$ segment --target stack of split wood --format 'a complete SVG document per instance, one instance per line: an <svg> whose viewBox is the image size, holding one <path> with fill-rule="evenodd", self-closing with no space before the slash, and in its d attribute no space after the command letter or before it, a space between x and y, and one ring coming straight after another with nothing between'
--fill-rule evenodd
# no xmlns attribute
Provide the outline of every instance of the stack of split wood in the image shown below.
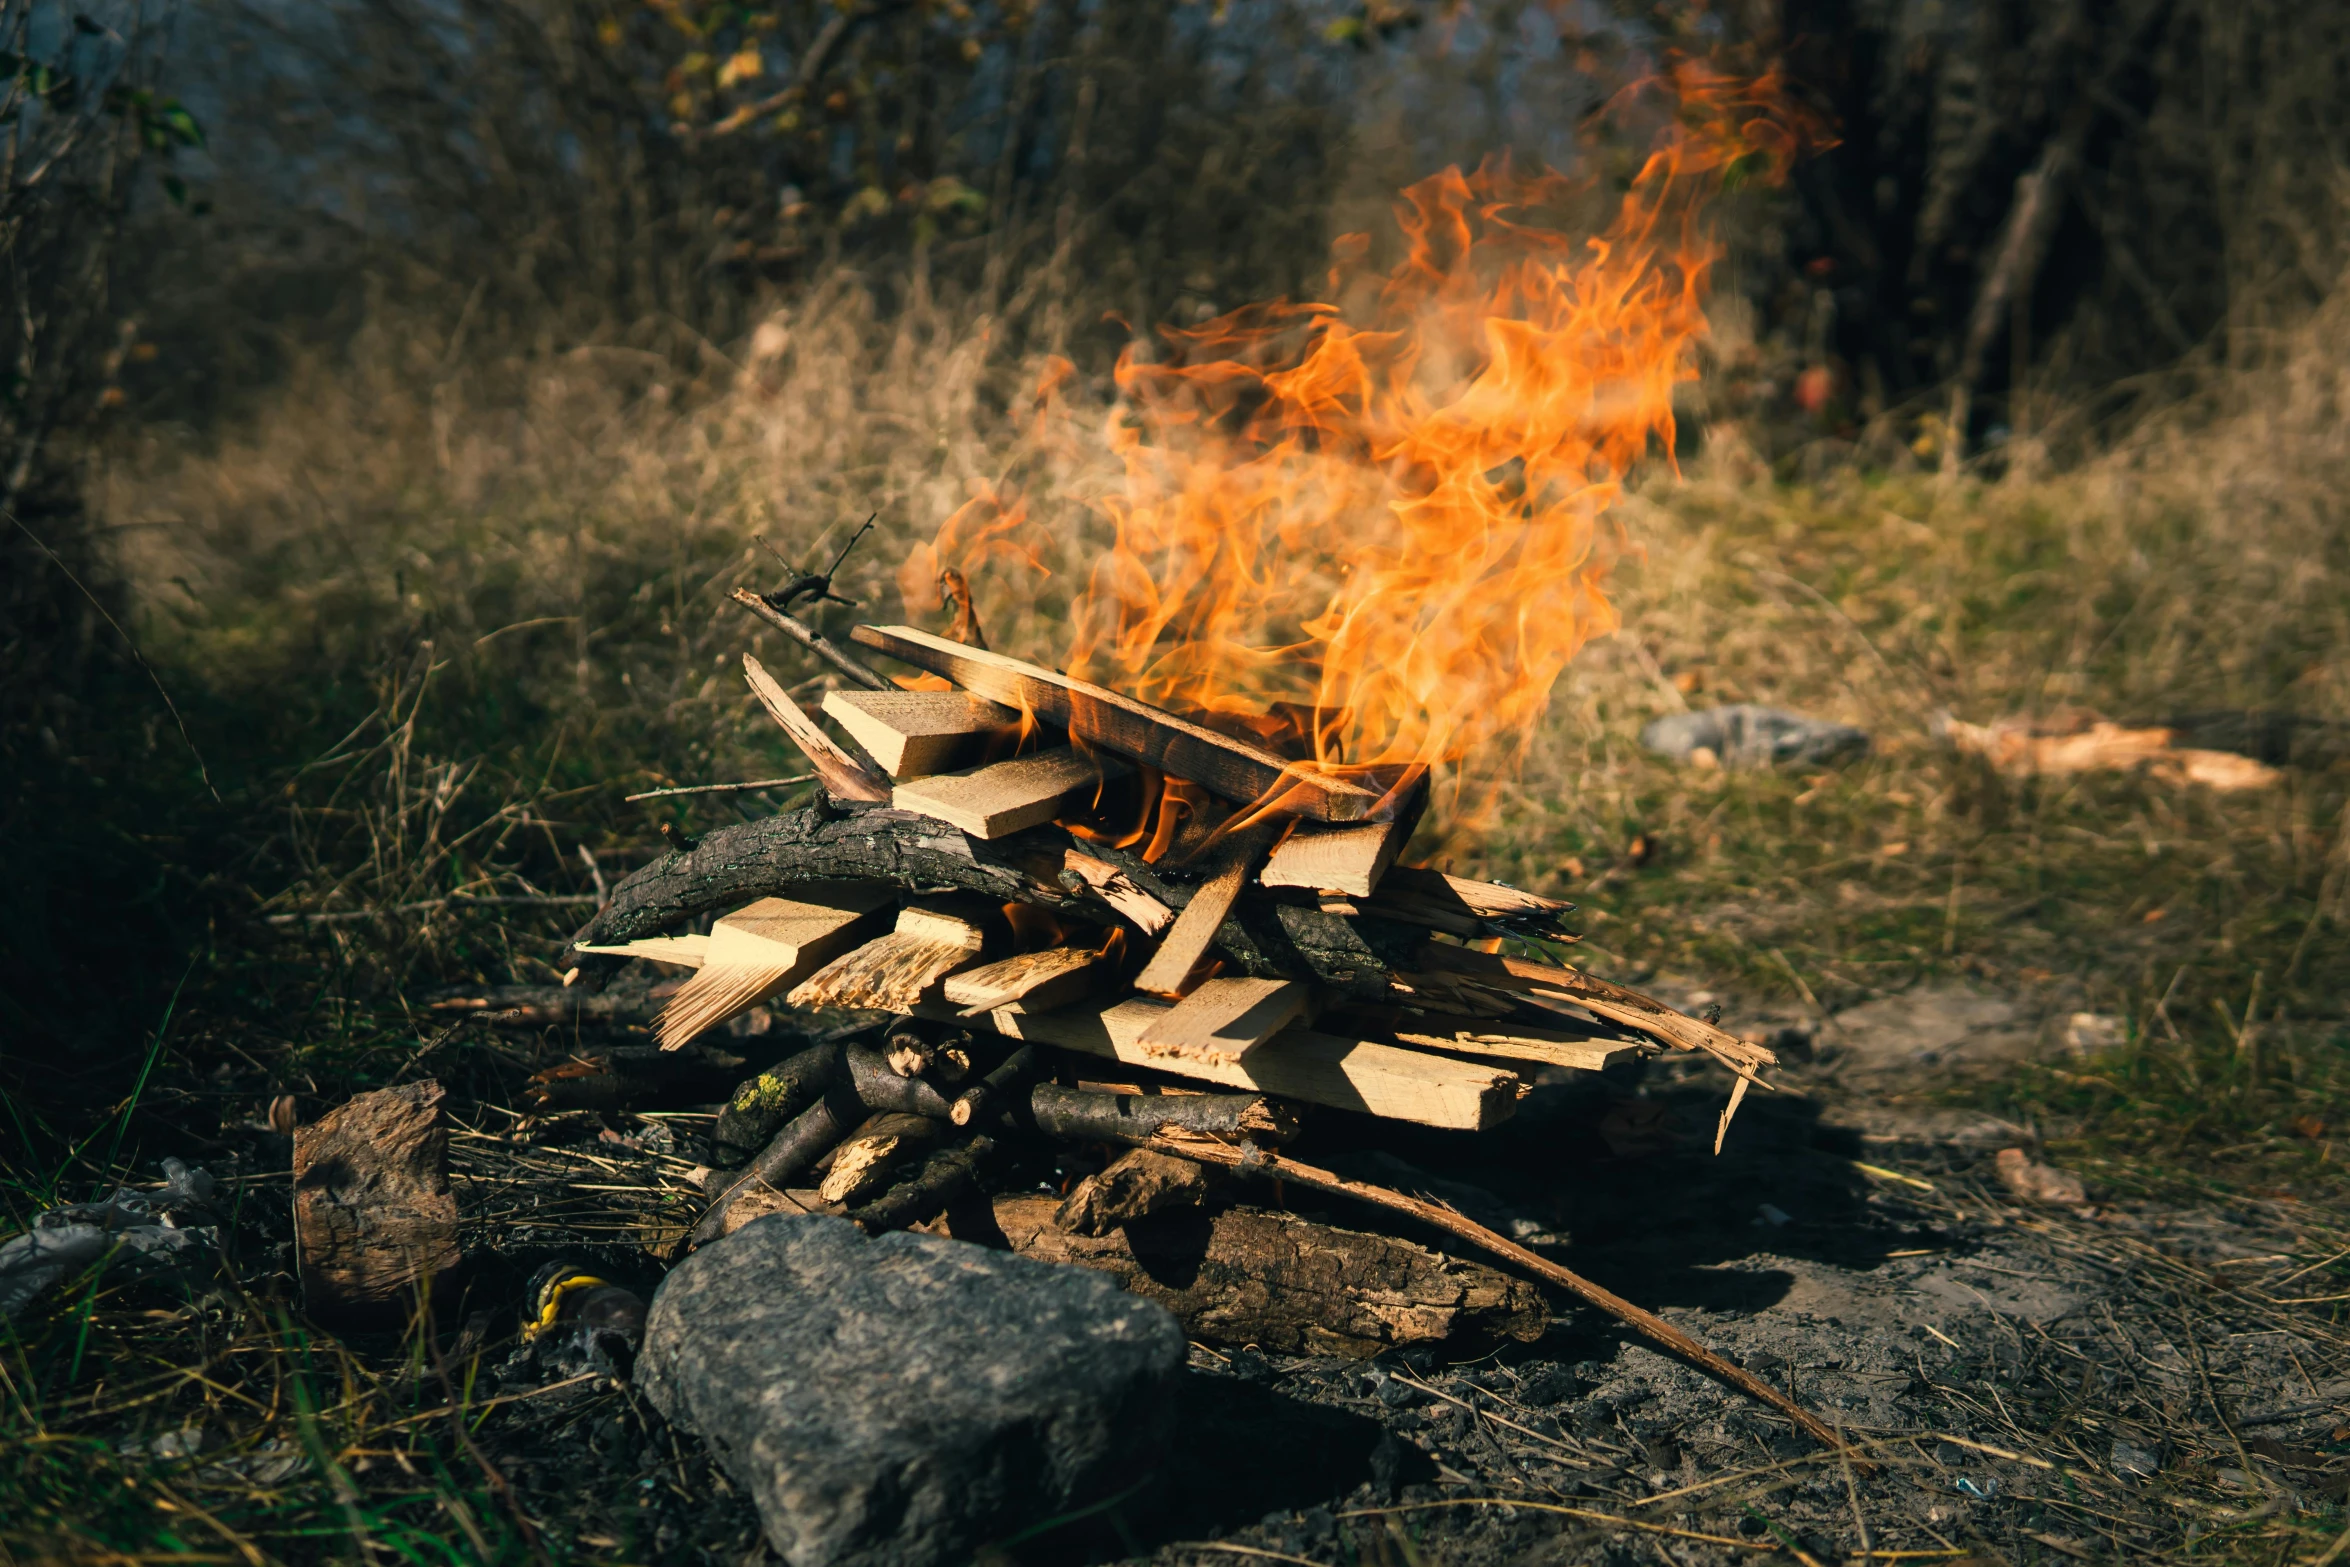
<svg viewBox="0 0 2350 1567"><path fill-rule="evenodd" d="M662 1046L675 1050L759 1005L825 1010L830 1036L743 1083L717 1119L702 1243L779 1209L839 1213L871 1230L922 1224L1116 1272L1143 1288L1172 1209L1206 1225L1214 1189L1255 1175L1387 1209L1597 1304L1828 1439L1826 1426L1656 1318L1445 1206L1303 1164L1285 1149L1310 1116L1335 1111L1475 1133L1507 1120L1533 1083L1666 1050L1708 1054L1731 1073L1722 1128L1770 1052L1564 963L1566 903L1509 887L1397 864L1424 803L1417 777L1332 776L1299 764L1314 714L1275 714L1252 724L1200 722L984 648L902 627L858 627L854 639L916 671L890 678L788 613L788 597L735 595L845 678L820 704L837 737L746 655L751 689L812 763L824 795L811 807L710 832L631 875L574 941L566 983L594 990L632 959L692 969L658 1019ZM1359 1350L1476 1320L1492 1331L1540 1330L1524 1286L1425 1251L1409 1269L1377 1248L1401 1243L1317 1227L1311 1245L1280 1230L1287 1217L1216 1218L1185 1243L1201 1280L1252 1274L1246 1290L1170 1304L1207 1322L1245 1296L1256 1341ZM1335 1255L1316 1279L1411 1278L1373 1308L1282 1287L1271 1258ZM1060 1202L1036 1199L1036 1160L1104 1146L1129 1148Z"/></svg>
<svg viewBox="0 0 2350 1567"><path fill-rule="evenodd" d="M593 982L630 957L696 968L661 1016L662 1045L673 1049L759 1004L862 1009L902 1018L891 1060L944 1092L967 1122L969 1100L995 1092L980 1066L1012 1041L1050 1048L1021 1056L1064 1080L1108 1070L1446 1128L1483 1131L1505 1119L1540 1072L1597 1070L1647 1049L1706 1052L1733 1074L1732 1105L1770 1054L1648 997L1592 977L1554 959L1575 937L1556 923L1570 906L1527 891L1395 864L1420 812L1418 784L1316 773L1258 743L1039 666L909 628L861 626L854 639L922 672L890 682L830 642L823 649L859 682L824 696L842 744L747 655L751 687L813 763L829 798L809 809L722 830L638 872L576 940L576 978Z"/></svg>

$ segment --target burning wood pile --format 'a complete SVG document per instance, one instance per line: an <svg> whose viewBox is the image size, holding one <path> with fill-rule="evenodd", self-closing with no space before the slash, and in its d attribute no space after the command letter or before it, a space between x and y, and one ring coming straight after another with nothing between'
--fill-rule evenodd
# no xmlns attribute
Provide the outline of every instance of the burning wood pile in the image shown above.
<svg viewBox="0 0 2350 1567"><path fill-rule="evenodd" d="M566 984L596 989L632 960L689 970L656 1020L662 1047L673 1052L763 1004L848 1013L851 1027L743 1082L716 1122L709 1204L691 1238L700 1246L770 1212L836 1213L870 1232L920 1226L1106 1270L1149 1294L1150 1270L1124 1225L1173 1208L1213 1206L1226 1172L1263 1174L1365 1201L1452 1234L1616 1313L1667 1345L1811 1423L1778 1394L1653 1317L1443 1205L1335 1175L1278 1153L1312 1116L1336 1112L1473 1133L1505 1122L1535 1080L1670 1051L1708 1054L1731 1075L1721 1131L1771 1053L1653 999L1566 966L1568 904L1518 889L1395 864L1425 804L1422 771L1321 773L1261 743L1003 654L902 626L858 626L855 640L919 671L892 681L766 597L738 595L849 677L821 703L847 740L837 740L748 654L748 682L822 780L820 804L712 832L629 876L574 942ZM1362 1306L1328 1283L1281 1278L1279 1219L1258 1215L1219 1228L1209 1262L1254 1273L1254 1338L1366 1354L1395 1341L1392 1330L1331 1328ZM1546 1320L1523 1285L1422 1252L1420 1337L1465 1327L1530 1336ZM1060 1202L995 1189L1012 1148L1042 1143L1129 1148ZM1389 1283L1415 1271L1385 1258Z"/></svg>

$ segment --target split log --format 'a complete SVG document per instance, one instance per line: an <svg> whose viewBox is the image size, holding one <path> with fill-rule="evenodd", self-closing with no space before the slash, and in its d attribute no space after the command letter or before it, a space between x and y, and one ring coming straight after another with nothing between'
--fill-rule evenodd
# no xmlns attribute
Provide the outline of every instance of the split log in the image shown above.
<svg viewBox="0 0 2350 1567"><path fill-rule="evenodd" d="M844 1216L869 1233L900 1229L932 1219L947 1209L958 1197L974 1188L996 1146L985 1136L972 1138L968 1143L939 1150L876 1199L848 1209Z"/></svg>
<svg viewBox="0 0 2350 1567"><path fill-rule="evenodd" d="M1154 954L1133 982L1136 990L1170 996L1177 994L1217 937L1247 882L1257 855L1262 852L1266 834L1257 831L1238 834L1224 845L1217 866L1184 905Z"/></svg>
<svg viewBox="0 0 2350 1567"><path fill-rule="evenodd" d="M707 958L710 939L707 935L688 934L681 936L644 938L616 946L582 949L601 955L641 959L695 969L702 967Z"/></svg>
<svg viewBox="0 0 2350 1567"><path fill-rule="evenodd" d="M1574 1005L1603 1018L1647 1034L1677 1049L1709 1053L1744 1079L1752 1079L1757 1068L1776 1063L1776 1056L1763 1046L1751 1044L1640 993L1577 971L1536 961L1474 951L1430 941L1422 951L1422 962L1438 972L1458 975L1496 990Z"/></svg>
<svg viewBox="0 0 2350 1567"><path fill-rule="evenodd" d="M1519 1024L1483 1029L1460 1026L1437 1033L1426 1020L1391 1030L1398 1043L1483 1059L1546 1065L1576 1070L1597 1071L1641 1057L1643 1047L1617 1039L1578 1037Z"/></svg>
<svg viewBox="0 0 2350 1567"><path fill-rule="evenodd" d="M411 1314L421 1289L444 1291L461 1256L456 1239L457 1211L447 1168L447 1135L442 1110L445 1090L428 1080L361 1094L293 1133L294 1211L298 1270L306 1310L319 1318L373 1327L396 1326Z"/></svg>
<svg viewBox="0 0 2350 1567"><path fill-rule="evenodd" d="M1298 827L1273 850L1258 878L1263 886L1335 891L1363 897L1372 893L1394 861L1417 821L1399 821L1362 825Z"/></svg>
<svg viewBox="0 0 2350 1567"><path fill-rule="evenodd" d="M1049 1196L1005 1196L992 1202L993 1221L1018 1255L1106 1272L1130 1292L1169 1307L1191 1337L1292 1353L1366 1358L1397 1346L1454 1341L1535 1340L1548 1328L1549 1312L1537 1289L1487 1266L1457 1260L1398 1239L1319 1225L1284 1213L1239 1208L1215 1215L1177 1212L1141 1221L1100 1239L1071 1234L1052 1223L1057 1203Z"/></svg>
<svg viewBox="0 0 2350 1567"><path fill-rule="evenodd" d="M1206 1165L1136 1146L1102 1170L1079 1181L1052 1215L1055 1226L1074 1235L1098 1238L1132 1222L1159 1213L1204 1207L1213 1190Z"/></svg>
<svg viewBox="0 0 2350 1567"><path fill-rule="evenodd" d="M1526 934L1565 942L1580 938L1558 927L1557 917L1572 910L1571 904L1491 883L1457 877L1434 871L1407 867L1392 870L1369 897L1322 901L1326 913L1363 916L1412 924L1466 938L1480 938L1497 934Z"/></svg>
<svg viewBox="0 0 2350 1567"><path fill-rule="evenodd" d="M1147 1094L1109 1093L1042 1084L1032 1089L1028 1098L1029 1120L1040 1133L1071 1140L1147 1144L1164 1129L1179 1129L1196 1135L1264 1145L1283 1145L1296 1137L1300 1122L1294 1108L1255 1094Z"/></svg>
<svg viewBox="0 0 2350 1567"><path fill-rule="evenodd" d="M822 710L865 749L895 781L917 778L967 765L991 739L1016 733L1020 715L1012 710L960 691L834 691L826 694Z"/></svg>
<svg viewBox="0 0 2350 1567"><path fill-rule="evenodd" d="M1468 1130L1489 1130L1512 1115L1525 1087L1516 1075L1504 1069L1363 1041L1339 1038L1293 1028L1242 1062L1227 1064L1152 1057L1141 1044L1141 1035L1166 1009L1165 1003L1136 998L1102 1010L1082 1008L1034 1016L1007 1009L981 1019L998 1033L1235 1088L1432 1126Z"/></svg>
<svg viewBox="0 0 2350 1567"><path fill-rule="evenodd" d="M1006 656L942 639L911 628L859 626L851 633L857 642L948 678L958 686L1067 730L1073 739L1195 782L1234 802L1274 804L1288 813L1329 821L1356 821L1394 812L1397 802L1380 789L1325 775L1100 686Z"/></svg>
<svg viewBox="0 0 2350 1567"><path fill-rule="evenodd" d="M818 1044L795 1054L740 1084L719 1113L713 1132L712 1160L720 1169L738 1166L768 1144L780 1128L801 1114L830 1088L846 1080L845 1044L835 1041Z"/></svg>
<svg viewBox="0 0 2350 1567"><path fill-rule="evenodd" d="M909 906L899 912L896 929L832 960L793 988L787 996L792 1005L866 1008L906 1014L925 1001L936 1001L939 984L950 974L978 963L987 938L983 929L972 922L936 911Z"/></svg>
<svg viewBox="0 0 2350 1567"><path fill-rule="evenodd" d="M871 1117L834 1150L816 1193L820 1203L855 1204L879 1195L891 1185L898 1170L945 1134L946 1127L934 1118L898 1113L885 1113Z"/></svg>

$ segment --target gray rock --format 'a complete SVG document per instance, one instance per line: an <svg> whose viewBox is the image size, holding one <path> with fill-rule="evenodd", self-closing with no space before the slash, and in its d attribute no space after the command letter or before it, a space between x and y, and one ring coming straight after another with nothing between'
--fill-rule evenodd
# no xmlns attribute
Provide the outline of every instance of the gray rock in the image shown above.
<svg viewBox="0 0 2350 1567"><path fill-rule="evenodd" d="M1679 759L1687 759L1700 749L1708 750L1722 766L1818 765L1867 752L1871 742L1866 732L1851 726L1753 704L1737 704L1661 717L1644 726L1639 739L1645 748Z"/></svg>
<svg viewBox="0 0 2350 1567"><path fill-rule="evenodd" d="M695 1253L667 1277L651 1305L638 1376L667 1419L708 1439L724 1468L755 1497L771 1544L791 1567L914 1567L970 1560L978 1548L1050 1515L1099 1498L1150 1465L1163 1445L1186 1343L1173 1315L1086 1269L1051 1266L949 1240L899 1231L870 1239L844 1219L770 1215Z"/></svg>

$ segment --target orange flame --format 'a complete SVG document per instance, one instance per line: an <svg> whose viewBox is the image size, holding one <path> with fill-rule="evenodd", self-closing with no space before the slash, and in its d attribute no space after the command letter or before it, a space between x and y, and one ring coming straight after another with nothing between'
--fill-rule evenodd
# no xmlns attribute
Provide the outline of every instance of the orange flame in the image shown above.
<svg viewBox="0 0 2350 1567"><path fill-rule="evenodd" d="M1499 744L1523 750L1568 659L1618 622L1602 586L1622 542L1609 514L1633 465L1674 445L1673 388L1693 376L1707 276L1719 250L1702 214L1727 183L1782 175L1804 138L1773 77L1740 81L1684 61L1668 84L1676 111L1601 232L1583 239L1543 219L1586 189L1552 172L1521 178L1503 160L1408 187L1396 211L1408 254L1382 278L1366 273L1367 238L1342 239L1330 302L1254 305L1192 329L1168 329L1169 362L1145 363L1130 346L1116 369L1122 398L1106 433L1122 478L1095 502L1114 535L1073 604L1070 669L1143 699L1271 738L1286 722L1288 752L1326 770L1411 772ZM1019 557L1023 503L989 493L960 511L907 568L909 580L956 556Z"/></svg>

